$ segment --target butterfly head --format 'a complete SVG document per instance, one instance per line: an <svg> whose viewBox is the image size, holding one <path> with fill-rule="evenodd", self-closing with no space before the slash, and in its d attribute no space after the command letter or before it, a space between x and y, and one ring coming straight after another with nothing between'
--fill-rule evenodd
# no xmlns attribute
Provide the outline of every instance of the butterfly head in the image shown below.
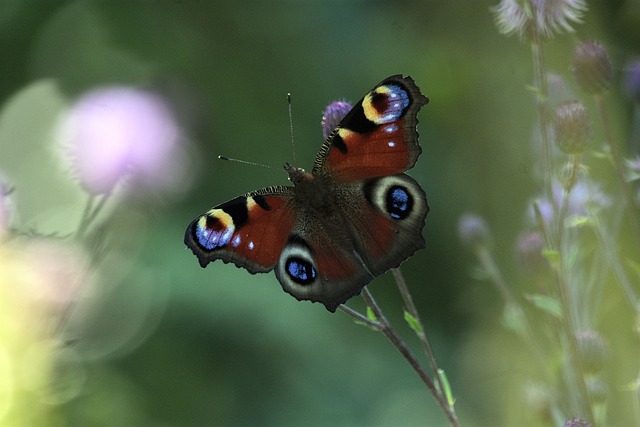
<svg viewBox="0 0 640 427"><path fill-rule="evenodd" d="M288 175L288 179L295 185L297 185L303 182L308 182L314 180L313 175L307 172L302 168L296 167L288 163L285 163L284 168Z"/></svg>

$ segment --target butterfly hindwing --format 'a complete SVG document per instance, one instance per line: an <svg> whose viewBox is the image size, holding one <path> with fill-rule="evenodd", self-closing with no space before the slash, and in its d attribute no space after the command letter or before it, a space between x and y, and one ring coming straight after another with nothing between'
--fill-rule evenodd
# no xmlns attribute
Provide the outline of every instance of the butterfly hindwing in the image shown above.
<svg viewBox="0 0 640 427"><path fill-rule="evenodd" d="M398 267L402 262L416 251L425 247L425 243L422 232L429 209L424 191L415 180L404 173L390 176L369 179L357 184L361 191L350 194L348 201L341 202L337 205L346 207L342 211L350 227L351 234L360 255L369 270L377 276L392 268Z"/></svg>
<svg viewBox="0 0 640 427"><path fill-rule="evenodd" d="M308 300L322 303L329 311L334 312L338 306L360 292L362 288L375 277L366 269L363 261L359 256L351 240L338 223L328 223L320 218L313 230L309 230L308 218L303 218L294 228L275 268L276 275L284 290L299 300ZM313 211L308 211L302 216L315 215Z"/></svg>

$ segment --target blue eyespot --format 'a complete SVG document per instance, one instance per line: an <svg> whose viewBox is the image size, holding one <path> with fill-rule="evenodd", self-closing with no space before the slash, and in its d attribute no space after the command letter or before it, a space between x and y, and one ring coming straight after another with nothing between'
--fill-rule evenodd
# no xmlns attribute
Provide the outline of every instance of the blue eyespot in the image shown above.
<svg viewBox="0 0 640 427"><path fill-rule="evenodd" d="M411 213L413 206L413 198L407 190L406 188L397 185L389 188L386 194L386 211L393 219L404 219Z"/></svg>
<svg viewBox="0 0 640 427"><path fill-rule="evenodd" d="M409 106L410 100L408 94L404 89L397 85L390 85L386 88L390 90L387 94L387 107L385 112L379 119L379 123L387 123L395 121L400 118L405 110Z"/></svg>
<svg viewBox="0 0 640 427"><path fill-rule="evenodd" d="M205 219L204 215L196 226L195 233L198 243L204 248L208 250L212 250L218 247L222 247L228 244L234 232L234 228L233 225L226 227L222 223L218 218L209 216Z"/></svg>
<svg viewBox="0 0 640 427"><path fill-rule="evenodd" d="M303 285L307 285L313 282L316 277L316 271L310 262L300 257L291 257L286 260L285 266L287 273L294 282Z"/></svg>

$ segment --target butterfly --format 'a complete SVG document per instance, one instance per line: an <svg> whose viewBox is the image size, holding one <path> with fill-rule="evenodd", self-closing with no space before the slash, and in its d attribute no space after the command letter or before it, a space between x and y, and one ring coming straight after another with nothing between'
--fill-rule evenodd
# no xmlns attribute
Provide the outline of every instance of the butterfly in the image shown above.
<svg viewBox="0 0 640 427"><path fill-rule="evenodd" d="M322 303L330 311L334 313L338 306L359 293L373 278L399 265L418 250L426 247L422 232L429 209L425 193L418 183L403 172L414 166L421 152L417 129L417 113L428 101L410 77L395 75L385 79L368 92L346 115L319 149L311 173L286 163L284 167L293 186L272 186L253 191L216 206L193 220L186 230L184 242L197 257L202 267L218 259L246 269L253 274L274 271L283 289L297 299Z"/></svg>

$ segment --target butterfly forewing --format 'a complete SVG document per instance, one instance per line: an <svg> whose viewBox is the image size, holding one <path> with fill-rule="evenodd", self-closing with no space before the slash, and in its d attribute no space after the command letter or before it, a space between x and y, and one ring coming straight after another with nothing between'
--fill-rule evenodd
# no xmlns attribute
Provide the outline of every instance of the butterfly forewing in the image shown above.
<svg viewBox="0 0 640 427"><path fill-rule="evenodd" d="M361 99L344 118L322 147L316 158L313 171L316 174L329 174L344 182L362 180L368 178L397 174L405 171L413 166L421 152L418 141L417 124L417 111L429 101L419 90L412 78L397 75L385 79Z"/></svg>

